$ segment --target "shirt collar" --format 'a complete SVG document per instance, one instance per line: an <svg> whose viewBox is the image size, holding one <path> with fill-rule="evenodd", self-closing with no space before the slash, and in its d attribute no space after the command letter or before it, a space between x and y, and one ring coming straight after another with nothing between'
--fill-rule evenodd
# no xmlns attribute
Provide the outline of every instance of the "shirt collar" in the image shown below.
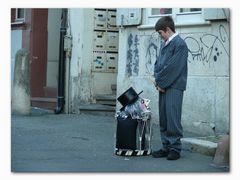
<svg viewBox="0 0 240 180"><path fill-rule="evenodd" d="M165 43L166 46L172 39L178 35L177 31L176 33L175 33L170 37L168 39Z"/></svg>

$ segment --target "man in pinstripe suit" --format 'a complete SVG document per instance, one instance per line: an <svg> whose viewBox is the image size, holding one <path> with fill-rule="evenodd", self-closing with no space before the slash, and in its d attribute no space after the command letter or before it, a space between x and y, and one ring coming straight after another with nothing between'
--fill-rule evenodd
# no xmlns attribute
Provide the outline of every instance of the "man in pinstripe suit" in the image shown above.
<svg viewBox="0 0 240 180"><path fill-rule="evenodd" d="M162 143L162 147L160 150L152 152L152 156L156 158L167 157L168 160L176 160L180 158L181 146L181 139L183 135L183 131L181 123L182 104L183 98L183 93L186 88L187 78L187 66L188 48L185 42L175 31L175 27L173 19L169 16L165 16L158 20L155 26L155 30L159 33L161 37L164 41L161 45L160 52L158 58L155 63L154 71L155 83L156 88L159 92L159 116L160 132Z"/></svg>

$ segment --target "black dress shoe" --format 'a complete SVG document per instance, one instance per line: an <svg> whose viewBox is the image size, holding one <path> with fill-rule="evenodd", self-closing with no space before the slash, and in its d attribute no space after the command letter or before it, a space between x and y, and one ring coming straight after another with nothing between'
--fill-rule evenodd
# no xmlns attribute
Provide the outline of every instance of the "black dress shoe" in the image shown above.
<svg viewBox="0 0 240 180"><path fill-rule="evenodd" d="M167 157L169 152L161 149L157 151L153 151L152 154L152 155L154 158L158 158Z"/></svg>
<svg viewBox="0 0 240 180"><path fill-rule="evenodd" d="M167 158L167 160L176 160L180 158L180 153L177 152L173 150L171 150L168 155Z"/></svg>

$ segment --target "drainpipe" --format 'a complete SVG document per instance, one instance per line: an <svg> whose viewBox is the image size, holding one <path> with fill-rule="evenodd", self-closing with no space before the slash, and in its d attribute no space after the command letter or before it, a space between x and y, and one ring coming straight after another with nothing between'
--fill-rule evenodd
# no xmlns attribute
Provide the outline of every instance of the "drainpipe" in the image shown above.
<svg viewBox="0 0 240 180"><path fill-rule="evenodd" d="M59 57L58 74L58 92L57 101L57 105L54 111L56 113L54 114L59 114L63 111L64 107L65 100L64 95L64 67L65 69L64 62L65 54L66 54L64 50L64 37L66 34L67 15L67 9L62 9L61 25L60 32L60 36L59 53Z"/></svg>

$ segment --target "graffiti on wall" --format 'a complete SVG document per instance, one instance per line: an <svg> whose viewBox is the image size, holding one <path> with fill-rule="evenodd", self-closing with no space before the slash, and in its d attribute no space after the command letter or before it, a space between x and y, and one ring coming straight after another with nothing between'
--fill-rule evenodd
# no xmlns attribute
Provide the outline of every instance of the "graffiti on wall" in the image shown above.
<svg viewBox="0 0 240 180"><path fill-rule="evenodd" d="M146 70L146 74L151 75L153 75L154 69L154 64L158 57L159 51L160 38L158 34L154 33L152 35L147 37L147 47L145 55L146 62L145 64Z"/></svg>
<svg viewBox="0 0 240 180"><path fill-rule="evenodd" d="M138 35L133 36L131 32L130 35L128 37L128 44L127 57L126 68L126 72L127 76L131 76L138 75L139 71L139 47L138 49L139 43L139 39Z"/></svg>
<svg viewBox="0 0 240 180"><path fill-rule="evenodd" d="M217 62L222 57L220 56L227 55L229 58L229 51L227 47L229 46L229 37L225 28L223 25L220 25L218 29L218 34L213 34L207 33L202 35L198 38L192 36L188 36L183 39L187 43L189 51L189 56L188 60L190 64L191 62L195 61L201 61L203 65L208 64L210 68L212 63Z"/></svg>
<svg viewBox="0 0 240 180"><path fill-rule="evenodd" d="M211 68L211 64L219 62L220 58L229 57L230 57L229 52L229 36L227 32L225 27L223 25L219 25L218 30L216 34L205 33L199 34L201 33L194 33L196 34L191 36L188 34L187 36L183 37L185 35L181 34L180 35L188 45L189 56L188 57L188 62L191 63L195 61L202 62L203 66L204 65L208 64ZM156 35L154 33L150 36L145 36L147 42L146 45L145 62L146 70L146 74L151 75L153 75L154 68L154 64L158 57L159 51L160 41L160 37Z"/></svg>

